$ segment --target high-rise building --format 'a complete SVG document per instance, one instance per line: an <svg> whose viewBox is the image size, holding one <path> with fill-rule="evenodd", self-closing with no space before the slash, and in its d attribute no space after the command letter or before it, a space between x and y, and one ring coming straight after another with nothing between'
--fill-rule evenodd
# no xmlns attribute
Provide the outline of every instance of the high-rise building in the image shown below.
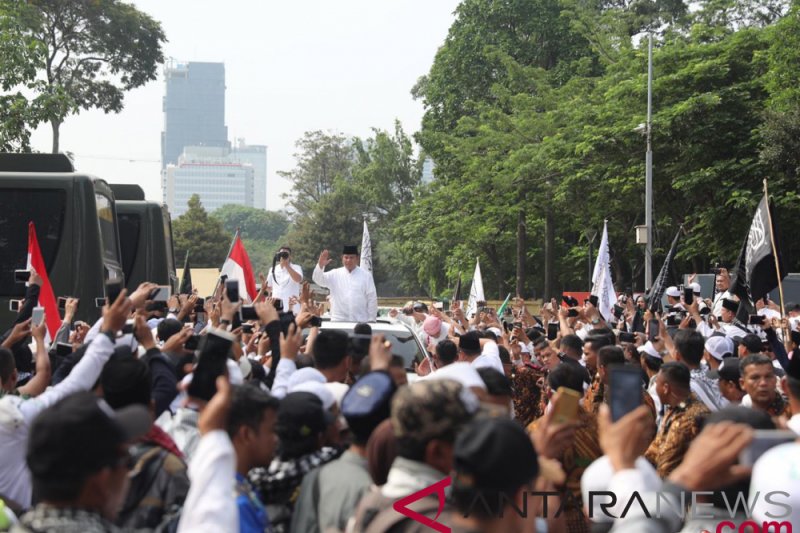
<svg viewBox="0 0 800 533"><path fill-rule="evenodd" d="M426 157L423 163L421 178L421 182L424 184L428 184L432 182L434 178L435 163L430 157Z"/></svg>
<svg viewBox="0 0 800 533"><path fill-rule="evenodd" d="M225 124L225 68L223 63L197 62L180 63L172 60L167 63L164 71L166 83L165 94L163 100L164 124L161 140L161 153L162 173L169 164L177 164L179 157L187 146L206 146L229 147L227 128Z"/></svg>
<svg viewBox="0 0 800 533"><path fill-rule="evenodd" d="M188 210L188 202L192 195L198 194L205 209L210 212L224 205L233 204L254 207L254 166L233 155L227 147L199 147L191 146L186 148L176 164L168 164L164 174L164 201L169 207L171 213L175 218Z"/></svg>
<svg viewBox="0 0 800 533"><path fill-rule="evenodd" d="M254 195L252 203L253 207L262 209L266 209L267 167L267 146L263 145L247 145L244 139L239 138L230 155L230 159L243 163L248 163L253 166L254 174Z"/></svg>

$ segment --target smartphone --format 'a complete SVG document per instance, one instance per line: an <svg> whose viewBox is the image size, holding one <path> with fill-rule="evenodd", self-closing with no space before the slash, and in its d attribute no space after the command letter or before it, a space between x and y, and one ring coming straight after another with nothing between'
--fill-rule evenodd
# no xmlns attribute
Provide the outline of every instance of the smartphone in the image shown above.
<svg viewBox="0 0 800 533"><path fill-rule="evenodd" d="M66 356L73 352L73 348L71 344L67 343L59 342L56 345L56 355L62 356Z"/></svg>
<svg viewBox="0 0 800 533"><path fill-rule="evenodd" d="M652 319L649 321L648 334L648 340L653 341L658 337L660 328L660 323L658 319Z"/></svg>
<svg viewBox="0 0 800 533"><path fill-rule="evenodd" d="M593 306L596 308L598 307L599 301L598 296L594 295L591 295L588 300L592 305Z"/></svg>
<svg viewBox="0 0 800 533"><path fill-rule="evenodd" d="M58 309L61 312L65 312L66 300L67 302L67 297L58 297L57 301Z"/></svg>
<svg viewBox="0 0 800 533"><path fill-rule="evenodd" d="M95 306L99 308L100 308L104 307L106 303L106 299L102 297L98 298L95 298Z"/></svg>
<svg viewBox="0 0 800 533"><path fill-rule="evenodd" d="M555 340L558 336L559 328L560 328L559 324L553 323L549 323L547 327L547 339L550 340Z"/></svg>
<svg viewBox="0 0 800 533"><path fill-rule="evenodd" d="M205 308L204 306L205 302L205 298L198 298L195 305L194 310L195 313L200 313L205 312Z"/></svg>
<svg viewBox="0 0 800 533"><path fill-rule="evenodd" d="M235 337L227 332L220 330L213 330L208 333L202 341L198 358L198 363L193 372L192 380L188 388L188 395L206 401L210 400L216 392L216 379L227 372L226 362Z"/></svg>
<svg viewBox="0 0 800 533"><path fill-rule="evenodd" d="M640 368L636 366L612 365L609 368L610 373L609 380L609 403L611 411L612 421L616 422L625 415L640 406L642 402L642 376Z"/></svg>
<svg viewBox="0 0 800 533"><path fill-rule="evenodd" d="M20 283L28 283L30 276L30 270L20 269L14 271L15 278L15 282Z"/></svg>
<svg viewBox="0 0 800 533"><path fill-rule="evenodd" d="M635 343L636 341L636 337L635 333L621 331L618 336L619 338L619 342L630 343Z"/></svg>
<svg viewBox="0 0 800 533"><path fill-rule="evenodd" d="M753 466L756 461L768 450L778 445L793 442L797 439L797 434L788 430L754 430L753 435L753 439L750 445L739 453L739 463L744 466Z"/></svg>
<svg viewBox="0 0 800 533"><path fill-rule="evenodd" d="M579 316L579 313L577 309L575 308L570 308L567 313L567 317L575 317Z"/></svg>
<svg viewBox="0 0 800 533"><path fill-rule="evenodd" d="M134 332L134 320L127 320L121 329L121 333L124 335L129 334L133 334Z"/></svg>
<svg viewBox="0 0 800 533"><path fill-rule="evenodd" d="M258 320L258 316L254 307L255 306L242 306L240 310L240 316L242 321L251 320Z"/></svg>
<svg viewBox="0 0 800 533"><path fill-rule="evenodd" d="M148 297L148 300L161 302L162 301L167 302L171 294L171 288L168 286L158 286L152 290Z"/></svg>
<svg viewBox="0 0 800 533"><path fill-rule="evenodd" d="M694 300L694 293L692 287L688 286L685 286L683 290L684 296L684 302L688 305L692 305Z"/></svg>
<svg viewBox="0 0 800 533"><path fill-rule="evenodd" d="M235 303L239 301L239 285L238 280L225 280L225 289L227 297L230 302Z"/></svg>
<svg viewBox="0 0 800 533"><path fill-rule="evenodd" d="M613 310L613 314L617 319L621 319L623 315L624 311L624 308L619 305L615 304L614 303Z"/></svg>
<svg viewBox="0 0 800 533"><path fill-rule="evenodd" d="M283 301L282 299L278 298L272 301L275 308L279 313L283 311L284 310Z"/></svg>
<svg viewBox="0 0 800 533"><path fill-rule="evenodd" d="M184 349L193 351L197 349L199 345L201 337L200 335L193 335L187 339L184 345Z"/></svg>
<svg viewBox="0 0 800 533"><path fill-rule="evenodd" d="M119 279L114 281L107 281L105 287L105 292L108 304L111 305L116 301L119 295L123 288L122 282Z"/></svg>
<svg viewBox="0 0 800 533"><path fill-rule="evenodd" d="M680 325L681 319L678 314L672 314L672 313L666 316L666 325L670 327L676 327Z"/></svg>
<svg viewBox="0 0 800 533"><path fill-rule="evenodd" d="M749 325L763 325L765 321L765 316L761 315L749 315L748 324Z"/></svg>
<svg viewBox="0 0 800 533"><path fill-rule="evenodd" d="M12 312L16 312L17 314L22 307L23 305L23 301L22 299L19 299L15 300L10 300L9 303L9 310Z"/></svg>
<svg viewBox="0 0 800 533"><path fill-rule="evenodd" d="M559 397L557 402L553 405L553 416L552 420L554 424L561 424L571 422L577 420L578 414L579 403L582 397L579 393L569 388L563 386L558 388Z"/></svg>
<svg viewBox="0 0 800 533"><path fill-rule="evenodd" d="M245 323L243 324L242 325L242 331L243 333L252 334L254 330L254 328L253 324Z"/></svg>
<svg viewBox="0 0 800 533"><path fill-rule="evenodd" d="M322 323L322 321L321 317L317 316L312 316L312 317L309 322L309 327L321 327Z"/></svg>
<svg viewBox="0 0 800 533"><path fill-rule="evenodd" d="M32 316L32 323L33 327L41 325L44 319L44 308L38 306L33 309Z"/></svg>

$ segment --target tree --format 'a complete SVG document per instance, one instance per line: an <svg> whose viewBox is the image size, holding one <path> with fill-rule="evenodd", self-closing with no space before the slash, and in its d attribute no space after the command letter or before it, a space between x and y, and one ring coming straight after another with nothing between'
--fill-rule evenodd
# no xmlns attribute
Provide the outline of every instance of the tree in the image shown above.
<svg viewBox="0 0 800 533"><path fill-rule="evenodd" d="M160 24L131 5L120 0L32 0L25 2L14 0L0 0L0 18L7 17L5 25L13 25L18 45L34 42L38 45L27 49L25 67L36 71L35 79L18 80L35 95L30 105L36 110L35 120L49 121L53 131L52 153L58 153L60 126L69 115L77 113L82 109L99 108L106 112L119 112L123 107L124 92L156 79L158 65L163 62L162 44L166 39Z"/></svg>
<svg viewBox="0 0 800 533"><path fill-rule="evenodd" d="M266 275L267 268L271 266L273 257L277 250L282 244L282 240L288 229L290 224L288 216L284 213L231 204L220 207L209 216L221 222L225 233L232 235L239 228L242 239L254 268L263 270Z"/></svg>
<svg viewBox="0 0 800 533"><path fill-rule="evenodd" d="M180 258L185 256L187 250L190 250L192 265L199 268L218 268L222 266L230 245L232 234L227 234L223 229L222 223L216 218L210 217L200 202L199 195L195 194L190 199L188 203L189 209L173 221L173 228L175 247L175 256Z"/></svg>

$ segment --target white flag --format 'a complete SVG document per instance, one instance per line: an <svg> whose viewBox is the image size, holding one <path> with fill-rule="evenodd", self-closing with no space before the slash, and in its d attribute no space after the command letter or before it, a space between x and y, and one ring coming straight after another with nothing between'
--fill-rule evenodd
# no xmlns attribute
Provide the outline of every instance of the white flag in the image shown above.
<svg viewBox="0 0 800 533"><path fill-rule="evenodd" d="M591 294L598 297L598 309L604 319L609 320L613 315L613 307L616 302L616 294L614 288L611 274L607 227L607 221L605 221L602 237L592 279L593 285Z"/></svg>
<svg viewBox="0 0 800 533"><path fill-rule="evenodd" d="M371 241L367 226L366 220L364 220L363 227L363 231L361 249L360 267L371 273L373 269L372 264L372 258Z"/></svg>
<svg viewBox="0 0 800 533"><path fill-rule="evenodd" d="M481 301L485 301L481 272L480 273L479 259L476 263L476 266L469 295L467 310L467 316L469 317L474 315L477 311L477 302Z"/></svg>

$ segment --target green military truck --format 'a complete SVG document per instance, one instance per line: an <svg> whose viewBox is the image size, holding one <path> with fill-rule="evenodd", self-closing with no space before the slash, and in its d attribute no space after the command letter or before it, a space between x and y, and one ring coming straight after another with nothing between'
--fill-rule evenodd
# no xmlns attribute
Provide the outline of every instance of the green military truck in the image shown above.
<svg viewBox="0 0 800 533"><path fill-rule="evenodd" d="M114 192L104 180L75 171L70 160L62 154L0 154L0 324L9 325L16 314L9 310L9 300L23 298L26 285L15 282L14 270L27 268L28 224L33 220L48 276L56 296L70 296L81 298L76 318L91 322L100 316L101 311L96 304L96 299L104 297L105 280L124 280L120 250Z"/></svg>
<svg viewBox="0 0 800 533"><path fill-rule="evenodd" d="M145 201L143 191L136 185L110 185L115 194L118 228L120 238L122 265L127 287L131 292L142 282L148 281L170 286L173 294L178 291L178 281L176 276L170 213L166 207L154 202Z"/></svg>

